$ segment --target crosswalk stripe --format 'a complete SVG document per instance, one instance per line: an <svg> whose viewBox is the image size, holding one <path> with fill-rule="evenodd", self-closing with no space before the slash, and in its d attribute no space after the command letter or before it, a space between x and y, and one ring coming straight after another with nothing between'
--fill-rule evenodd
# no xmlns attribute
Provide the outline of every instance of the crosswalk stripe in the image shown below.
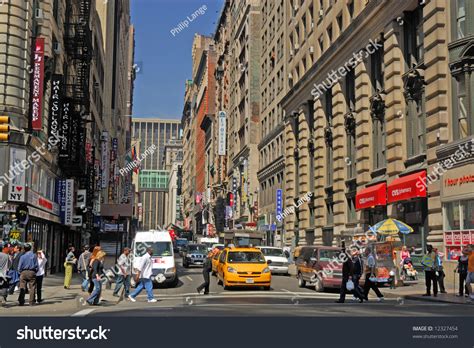
<svg viewBox="0 0 474 348"><path fill-rule="evenodd" d="M85 309L75 313L70 316L75 317L82 317L86 316L96 310L93 308L91 309Z"/></svg>

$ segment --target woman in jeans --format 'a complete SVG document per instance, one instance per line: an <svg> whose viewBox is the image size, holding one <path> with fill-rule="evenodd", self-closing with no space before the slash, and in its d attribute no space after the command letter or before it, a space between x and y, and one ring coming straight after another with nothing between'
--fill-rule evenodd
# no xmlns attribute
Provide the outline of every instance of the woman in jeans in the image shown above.
<svg viewBox="0 0 474 348"><path fill-rule="evenodd" d="M91 305L98 305L100 299L102 287L101 278L103 271L103 264L105 256L105 252L99 251L96 256L92 264L91 276L90 278L94 284L94 288L91 296L87 299L87 303Z"/></svg>

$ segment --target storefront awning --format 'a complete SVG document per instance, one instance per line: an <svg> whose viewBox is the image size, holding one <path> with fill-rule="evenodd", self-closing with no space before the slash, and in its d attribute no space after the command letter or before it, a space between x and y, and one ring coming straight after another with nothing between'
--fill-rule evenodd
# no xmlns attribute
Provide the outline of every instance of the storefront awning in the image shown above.
<svg viewBox="0 0 474 348"><path fill-rule="evenodd" d="M386 195L386 182L380 183L373 186L367 187L359 191L356 195L356 210L364 209L376 206L383 206L387 204Z"/></svg>
<svg viewBox="0 0 474 348"><path fill-rule="evenodd" d="M411 199L413 198L426 197L427 195L425 183L426 183L426 171L422 171L418 172L405 176L395 179L392 183L388 185L388 190L387 194L389 203Z"/></svg>

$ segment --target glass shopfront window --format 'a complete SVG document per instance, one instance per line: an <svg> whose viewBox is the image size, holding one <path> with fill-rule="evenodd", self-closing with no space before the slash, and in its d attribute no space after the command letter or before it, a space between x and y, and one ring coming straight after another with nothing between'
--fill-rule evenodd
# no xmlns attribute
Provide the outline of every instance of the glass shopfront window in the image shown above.
<svg viewBox="0 0 474 348"><path fill-rule="evenodd" d="M472 200L455 201L444 204L444 230L448 230L452 231L459 230L474 229L474 199L470 199Z"/></svg>
<svg viewBox="0 0 474 348"><path fill-rule="evenodd" d="M474 229L474 200L468 200L466 201L461 201L461 206L463 221L463 229Z"/></svg>

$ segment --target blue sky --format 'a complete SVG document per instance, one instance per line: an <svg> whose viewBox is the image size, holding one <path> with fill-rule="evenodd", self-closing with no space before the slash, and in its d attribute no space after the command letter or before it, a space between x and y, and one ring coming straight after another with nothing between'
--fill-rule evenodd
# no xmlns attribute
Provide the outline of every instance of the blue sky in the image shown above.
<svg viewBox="0 0 474 348"><path fill-rule="evenodd" d="M185 81L192 78L191 73L192 68L191 53L193 37L195 33L207 35L213 34L223 2L223 0L131 0L132 16L132 21L136 29L136 43L135 62L139 68L135 85L133 113L135 117L152 117L180 119L183 107ZM170 31L188 18L193 19L192 14L205 5L207 10L192 21L189 21L189 26L173 36Z"/></svg>

